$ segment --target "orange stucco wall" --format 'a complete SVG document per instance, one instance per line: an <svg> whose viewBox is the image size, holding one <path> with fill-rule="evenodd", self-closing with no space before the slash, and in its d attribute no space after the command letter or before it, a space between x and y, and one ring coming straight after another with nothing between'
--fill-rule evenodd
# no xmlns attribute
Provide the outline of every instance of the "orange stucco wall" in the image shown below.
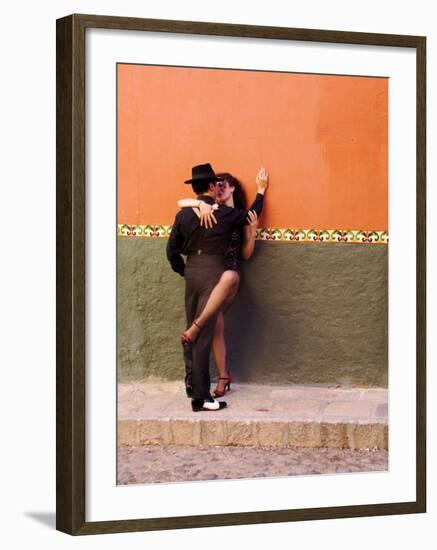
<svg viewBox="0 0 437 550"><path fill-rule="evenodd" d="M118 64L118 223L139 224L172 224L178 197L193 196L192 188L182 182L190 177L192 165L210 162L216 171L229 171L242 181L250 198L256 193L255 176L261 164L270 171L270 183L265 208L260 225L264 227L297 227L323 229L341 228L388 230L388 79L374 78L152 66Z"/></svg>

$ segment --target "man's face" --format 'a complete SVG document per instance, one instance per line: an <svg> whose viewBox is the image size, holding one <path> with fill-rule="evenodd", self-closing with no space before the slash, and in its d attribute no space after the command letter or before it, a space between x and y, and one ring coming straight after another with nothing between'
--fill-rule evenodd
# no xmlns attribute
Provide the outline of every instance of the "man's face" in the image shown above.
<svg viewBox="0 0 437 550"><path fill-rule="evenodd" d="M211 193L212 194L214 199L217 199L218 191L217 182L211 182L209 185L209 189Z"/></svg>

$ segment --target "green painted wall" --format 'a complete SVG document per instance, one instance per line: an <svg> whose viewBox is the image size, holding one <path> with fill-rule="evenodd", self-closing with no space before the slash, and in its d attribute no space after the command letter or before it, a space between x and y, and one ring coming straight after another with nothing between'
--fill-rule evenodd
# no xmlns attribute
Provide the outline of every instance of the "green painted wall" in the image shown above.
<svg viewBox="0 0 437 550"><path fill-rule="evenodd" d="M240 292L226 317L228 361L234 380L261 383L336 384L342 385L388 387L388 246L326 243L277 243L258 241L253 259L246 263ZM171 270L165 255L166 239L139 239L119 238L117 260L117 311L118 379L122 381L146 379L151 377L182 380L184 371L179 335L185 327L184 298L184 279Z"/></svg>

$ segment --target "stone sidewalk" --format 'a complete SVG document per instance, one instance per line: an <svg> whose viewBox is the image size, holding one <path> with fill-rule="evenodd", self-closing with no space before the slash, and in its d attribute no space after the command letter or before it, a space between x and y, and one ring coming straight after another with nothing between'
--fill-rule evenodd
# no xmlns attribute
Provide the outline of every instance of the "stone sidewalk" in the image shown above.
<svg viewBox="0 0 437 550"><path fill-rule="evenodd" d="M147 445L132 446L119 444L117 455L117 484L124 485L143 483L149 483L236 479L250 479L255 478L367 472L384 472L388 470L388 451L379 449L357 449L297 448L216 446L200 447L167 445L169 446Z"/></svg>
<svg viewBox="0 0 437 550"><path fill-rule="evenodd" d="M228 403L228 407L218 412L193 412L181 382L167 382L145 383L118 383L118 445L143 445L228 446L296 448L388 449L388 392L384 389L365 389L294 385L278 386L233 383L230 390L223 399Z"/></svg>

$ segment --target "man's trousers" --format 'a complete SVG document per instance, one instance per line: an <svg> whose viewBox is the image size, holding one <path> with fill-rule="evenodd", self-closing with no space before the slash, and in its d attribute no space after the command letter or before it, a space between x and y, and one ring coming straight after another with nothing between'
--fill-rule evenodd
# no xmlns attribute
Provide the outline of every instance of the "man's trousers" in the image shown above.
<svg viewBox="0 0 437 550"><path fill-rule="evenodd" d="M191 326L193 322L202 312L213 289L219 280L224 270L223 257L218 255L197 254L188 256L184 274L185 282L185 301L187 328ZM186 383L191 384L193 392L191 398L200 400L210 398L210 387L209 358L215 326L219 310L205 322L196 339L189 347L184 350L184 358L186 370Z"/></svg>

